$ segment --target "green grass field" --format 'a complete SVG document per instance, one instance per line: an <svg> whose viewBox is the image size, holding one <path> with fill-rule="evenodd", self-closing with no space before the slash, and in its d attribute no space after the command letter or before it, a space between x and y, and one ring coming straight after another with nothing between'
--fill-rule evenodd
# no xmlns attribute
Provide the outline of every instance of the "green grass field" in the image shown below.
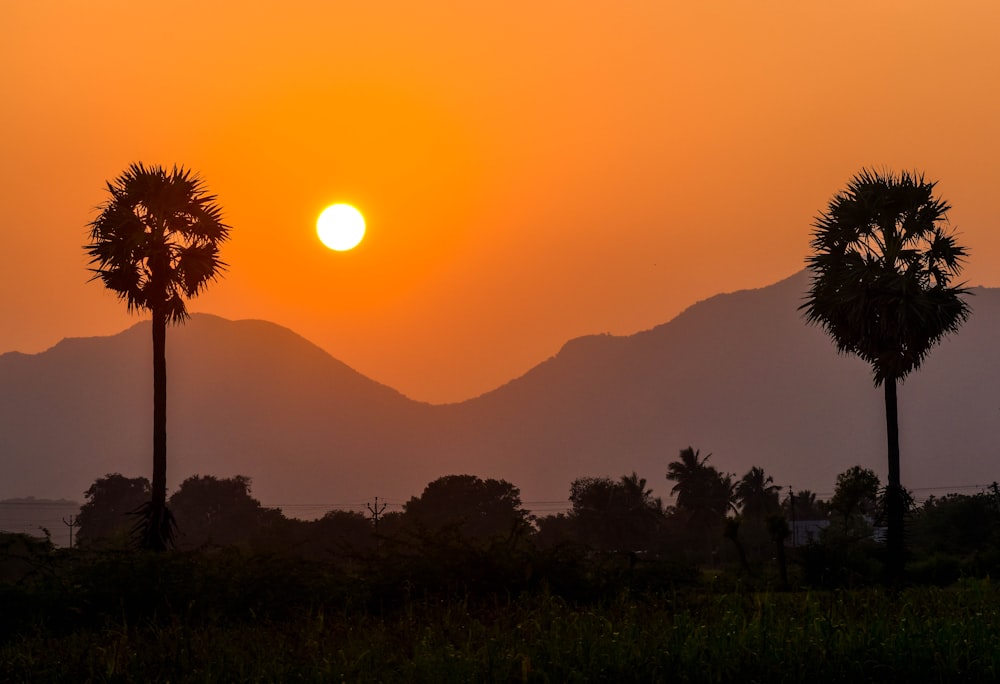
<svg viewBox="0 0 1000 684"><path fill-rule="evenodd" d="M965 580L946 588L914 587L893 595L876 588L829 591L770 591L706 579L638 590L625 581L568 597L543 585L509 591L499 584L487 590L437 587L426 591L395 574L382 577L347 576L329 565L230 553L208 558L190 554L99 556L86 562L65 560L0 586L0 681L51 682L592 682L819 682L902 681L917 682L996 681L1000 675L1000 592L989 579Z"/></svg>

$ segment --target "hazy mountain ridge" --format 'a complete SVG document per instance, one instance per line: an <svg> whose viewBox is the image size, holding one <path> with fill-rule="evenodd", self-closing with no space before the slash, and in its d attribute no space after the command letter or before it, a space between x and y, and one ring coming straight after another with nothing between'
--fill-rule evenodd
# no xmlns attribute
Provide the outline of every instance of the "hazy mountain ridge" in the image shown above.
<svg viewBox="0 0 1000 684"><path fill-rule="evenodd" d="M26 534L38 537L43 535L46 529L51 535L51 540L58 546L68 546L70 530L67 525L79 512L81 503L64 499L52 500L35 498L31 496L0 500L0 531Z"/></svg>
<svg viewBox="0 0 1000 684"><path fill-rule="evenodd" d="M505 449L542 458L560 453L583 475L616 475L636 468L657 486L668 462L688 443L716 454L712 459L719 467L743 473L748 441L765 442L769 434L784 428L783 420L770 409L775 405L802 405L798 380L811 379L813 393L822 388L814 420L805 419L819 431L830 404L842 395L856 402L862 399L842 384L847 377L864 378L867 370L858 360L837 356L820 330L806 327L794 303L807 286L802 274L770 287L716 296L694 305L668 323L630 336L591 336L568 343L561 352L504 387L460 405L462 409L488 424L478 426L481 434L505 428L490 421L503 412L519 427L504 442ZM551 487L559 486L555 478L545 478L547 468L541 466L533 471ZM760 462L766 466L786 459L769 457ZM814 479L832 481L835 471ZM869 395L870 383L862 381L862 392ZM759 447L751 451L759 458L763 455ZM832 375L832 386L824 380Z"/></svg>
<svg viewBox="0 0 1000 684"><path fill-rule="evenodd" d="M246 474L254 479L254 493L267 504L321 503L339 505L381 498L402 502L439 475L462 472L506 478L521 488L526 501L564 499L575 476L639 473L664 495L666 464L687 444L713 454L715 466L739 474L759 464L781 484L829 492L837 473L858 462L883 472L885 459L882 394L873 387L867 365L839 354L821 329L806 325L798 308L809 282L804 272L768 287L720 295L698 302L667 323L630 336L591 335L569 341L554 355L505 385L467 401L444 405L422 404L365 377L290 330L262 321L229 321L205 314L167 332L169 486L192 474ZM109 338L67 339L41 355L0 354L0 496L79 497L94 478L109 472L148 476L150 456L151 354L148 321ZM993 453L1000 407L1000 353L994 347L1000 331L1000 290L976 289L973 316L960 333L945 340L900 392L904 484L911 487L984 483L1000 478Z"/></svg>

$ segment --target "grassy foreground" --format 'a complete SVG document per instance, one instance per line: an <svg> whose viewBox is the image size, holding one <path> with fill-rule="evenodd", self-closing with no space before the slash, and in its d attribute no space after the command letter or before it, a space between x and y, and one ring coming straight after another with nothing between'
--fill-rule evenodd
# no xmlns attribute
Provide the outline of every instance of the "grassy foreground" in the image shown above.
<svg viewBox="0 0 1000 684"><path fill-rule="evenodd" d="M687 591L651 596L620 595L591 602L571 602L541 591L513 597L431 598L409 599L387 611L334 609L317 599L312 607L292 606L283 615L257 616L252 609L240 616L200 611L196 601L135 619L106 610L95 620L79 614L73 624L39 621L6 633L0 646L0 681L186 682L320 682L343 681L427 682L721 682L996 681L1000 671L1000 593L990 581L977 579L948 588L912 588L893 598L876 589L780 593Z"/></svg>
<svg viewBox="0 0 1000 684"><path fill-rule="evenodd" d="M114 561L85 567L86 572L47 575L33 582L0 586L0 681L57 682L728 682L996 681L1000 675L1000 592L990 580L967 580L946 588L914 587L893 596L874 588L826 592L766 592L700 583L671 590L604 590L592 596L562 596L543 586L516 592L436 591L419 594L333 576L324 568L233 560L217 563L175 561L165 569L153 561Z"/></svg>

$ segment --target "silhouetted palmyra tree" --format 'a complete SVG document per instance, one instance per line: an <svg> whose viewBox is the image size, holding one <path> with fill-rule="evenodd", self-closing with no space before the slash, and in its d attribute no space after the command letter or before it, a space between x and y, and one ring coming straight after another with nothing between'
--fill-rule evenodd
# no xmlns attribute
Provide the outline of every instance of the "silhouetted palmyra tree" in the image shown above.
<svg viewBox="0 0 1000 684"><path fill-rule="evenodd" d="M901 486L897 409L897 383L918 367L929 351L944 335L956 331L969 315L969 308L961 296L967 290L950 282L960 273L967 251L958 245L947 224L948 203L934 196L935 182L926 182L922 174L878 172L863 169L831 200L826 211L815 220L811 255L807 260L813 276L803 309L809 322L821 325L843 353L854 353L872 366L875 386L884 386L888 441L887 534L889 576L895 583L902 579L904 546L903 536L904 494Z"/></svg>
<svg viewBox="0 0 1000 684"><path fill-rule="evenodd" d="M166 387L165 332L167 323L179 323L188 317L184 298L197 295L226 268L219 258L219 245L228 238L229 227L224 223L214 195L207 194L201 179L182 167L164 168L136 163L107 185L109 199L100 207L101 213L91 224L91 243L85 247L95 276L127 303L128 311L150 310L152 317L153 366L153 469L151 502L145 507L142 525L142 546L155 550L165 550L172 537L172 519L166 507Z"/></svg>

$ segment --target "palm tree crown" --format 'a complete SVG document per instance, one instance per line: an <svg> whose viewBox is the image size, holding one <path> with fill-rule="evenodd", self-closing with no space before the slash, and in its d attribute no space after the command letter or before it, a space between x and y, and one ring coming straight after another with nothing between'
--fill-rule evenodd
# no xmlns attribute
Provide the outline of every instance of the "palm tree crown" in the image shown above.
<svg viewBox="0 0 1000 684"><path fill-rule="evenodd" d="M162 167L134 163L114 181L106 185L111 198L101 207L101 213L91 224L91 243L84 248L91 259L95 276L127 303L129 311L159 309L169 322L178 322L188 317L184 299L198 294L227 267L218 257L220 244L228 237L229 227L222 220L215 196L206 193L202 180L182 167L174 167L168 172Z"/></svg>
<svg viewBox="0 0 1000 684"><path fill-rule="evenodd" d="M666 478L676 483L670 491L677 495L676 504L677 508L689 515L692 520L708 524L723 519L730 510L736 510L733 503L734 485L731 475L721 473L715 468L707 464L710 454L701 459L699 450L689 447L680 451L679 460L668 463Z"/></svg>
<svg viewBox="0 0 1000 684"><path fill-rule="evenodd" d="M780 510L779 493L782 487L774 484L773 477L767 476L762 468L754 466L736 483L735 492L735 498L740 502L743 516L747 518L762 520L769 514L776 513Z"/></svg>
<svg viewBox="0 0 1000 684"><path fill-rule="evenodd" d="M629 476L622 475L618 483L624 495L624 504L627 509L633 511L647 511L662 512L662 500L658 497L653 497L653 490L647 487L647 479L639 477L634 470Z"/></svg>
<svg viewBox="0 0 1000 684"><path fill-rule="evenodd" d="M933 195L936 182L927 182L921 174L860 171L836 197L814 223L813 254L806 260L813 271L811 289L802 307L809 322L820 324L833 338L841 352L854 353L872 366L875 384L880 385L888 378L900 380L919 366L932 346L948 333L956 331L969 315L968 306L959 296L967 290L949 283L960 271L967 253L948 230L946 215L951 206Z"/></svg>

